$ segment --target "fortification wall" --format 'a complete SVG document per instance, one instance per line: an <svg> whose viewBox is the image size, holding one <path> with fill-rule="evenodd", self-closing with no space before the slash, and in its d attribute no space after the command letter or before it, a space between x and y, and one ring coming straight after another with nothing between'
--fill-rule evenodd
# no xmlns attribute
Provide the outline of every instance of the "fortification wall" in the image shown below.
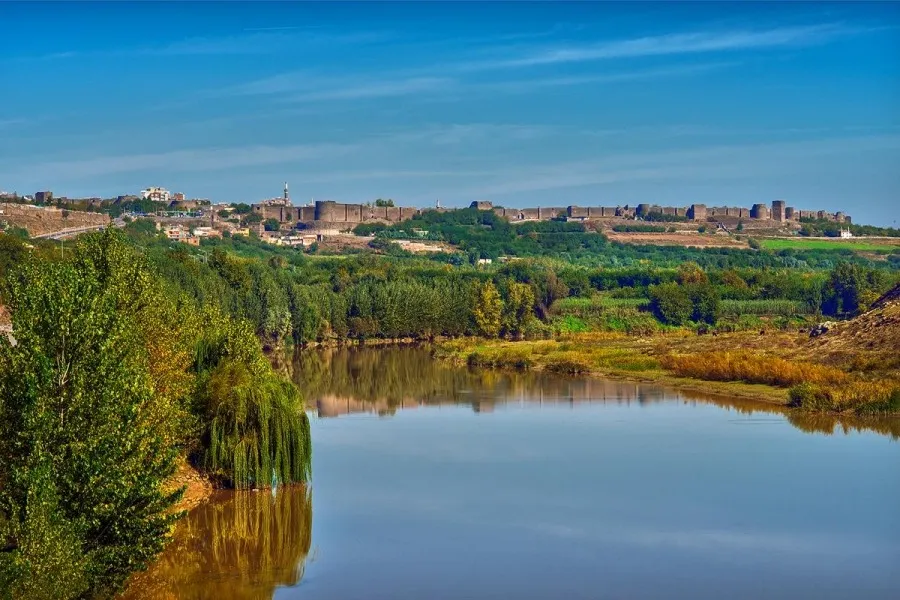
<svg viewBox="0 0 900 600"><path fill-rule="evenodd" d="M771 210L766 204L755 204L752 208L695 204L688 207L676 207L645 203L634 206L605 206L583 207L575 205L564 207L509 208L495 207L489 201L475 201L469 207L489 211L512 222L554 219L561 215L574 219L626 219L656 214L685 217L694 221L704 222L709 219L730 223L745 220L764 221L771 224L798 221L802 218L825 219L838 222L850 223L850 217L841 212L813 211L800 210L786 206L785 201L773 201ZM330 201L317 201L314 207L298 207L275 204L253 204L252 210L264 219L274 218L283 223L305 223L322 222L340 224L353 224L374 221L394 223L412 218L421 213L419 209L411 207L382 207L366 204L349 204ZM440 213L454 209L440 208Z"/></svg>
<svg viewBox="0 0 900 600"><path fill-rule="evenodd" d="M0 203L0 220L12 225L26 229L31 236L41 235L74 228L106 225L110 223L110 217L104 214L11 203Z"/></svg>
<svg viewBox="0 0 900 600"><path fill-rule="evenodd" d="M752 219L756 219L765 220L769 218L769 212L768 207L764 204L754 204L751 209L750 216Z"/></svg>

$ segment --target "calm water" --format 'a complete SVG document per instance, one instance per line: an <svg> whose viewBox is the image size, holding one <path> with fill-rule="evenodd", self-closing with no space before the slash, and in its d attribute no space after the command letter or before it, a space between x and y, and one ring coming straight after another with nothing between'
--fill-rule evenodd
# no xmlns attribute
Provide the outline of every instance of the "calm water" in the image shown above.
<svg viewBox="0 0 900 600"><path fill-rule="evenodd" d="M195 510L179 525L176 541L135 590L134 597L171 598L433 599L694 598L898 598L900 587L900 446L895 440L898 423L837 423L832 419L798 420L746 403L731 403L646 385L467 370L434 363L422 349L386 349L309 353L283 366L304 390L313 413L314 473L311 488L222 495Z"/></svg>

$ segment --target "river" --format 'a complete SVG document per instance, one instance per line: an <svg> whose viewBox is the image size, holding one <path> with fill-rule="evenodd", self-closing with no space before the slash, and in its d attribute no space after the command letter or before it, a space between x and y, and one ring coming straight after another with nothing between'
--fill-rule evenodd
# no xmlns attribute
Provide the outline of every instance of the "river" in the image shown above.
<svg viewBox="0 0 900 600"><path fill-rule="evenodd" d="M237 599L411 599L790 598L896 598L900 585L900 458L896 421L863 424L797 417L769 407L639 384L536 374L472 370L434 362L426 350L414 348L360 349L307 352L281 366L302 389L311 409L314 456L312 484L307 488L281 488L276 492L220 493L179 522L173 544L129 592L132 598Z"/></svg>

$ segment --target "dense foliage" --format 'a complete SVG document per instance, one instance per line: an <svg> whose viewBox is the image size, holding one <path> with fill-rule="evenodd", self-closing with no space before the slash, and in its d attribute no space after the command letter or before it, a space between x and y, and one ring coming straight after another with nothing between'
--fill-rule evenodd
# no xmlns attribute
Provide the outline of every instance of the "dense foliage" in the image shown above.
<svg viewBox="0 0 900 600"><path fill-rule="evenodd" d="M14 339L0 335L0 536L5 544L0 556L0 591L3 597L28 598L106 597L114 594L129 573L143 567L162 548L175 516L170 509L181 493L163 491L179 454L191 454L214 475L238 487L270 484L273 474L286 483L308 479L310 453L308 423L295 389L272 371L250 326L181 292L155 274L150 264L118 233L112 230L85 236L63 257L49 245L30 250L3 239L3 302L11 311Z"/></svg>
<svg viewBox="0 0 900 600"><path fill-rule="evenodd" d="M805 217L801 219L801 224L800 234L804 236L833 237L839 237L842 229L848 229L855 236L867 236L900 237L900 229L889 227L880 227L869 225L846 224L838 223L824 219L814 219Z"/></svg>
<svg viewBox="0 0 900 600"><path fill-rule="evenodd" d="M170 286L202 305L217 306L223 313L247 320L267 348L289 344L378 337L427 339L437 336L483 335L489 337L547 336L556 331L576 331L587 327L645 333L659 325L716 324L724 317L735 322L745 316L850 315L867 305L899 278L890 261L871 262L832 252L818 252L828 269L741 266L722 268L703 263L713 255L701 250L682 249L685 258L672 265L639 259L620 266L585 266L542 256L475 265L443 256L418 257L393 245L388 237L377 236L379 256L372 251L338 256L311 256L294 249L272 247L246 237L204 241L199 250L170 242L151 231L138 231L140 220L127 227L131 238ZM641 304L627 307L600 305L590 319L574 320L555 308L562 299L609 297L643 299ZM746 264L764 255L764 263L792 252L781 253L728 250ZM516 244L539 244L542 236L521 235L530 225L511 226ZM602 256L616 248L641 256L641 249L605 243L597 233L581 233L602 241ZM584 227L579 223L549 222L540 227ZM494 213L472 210L453 213L466 213L478 220ZM834 301L834 290L844 290L840 302ZM436 233L416 228L415 235ZM854 305L853 290L861 294Z"/></svg>

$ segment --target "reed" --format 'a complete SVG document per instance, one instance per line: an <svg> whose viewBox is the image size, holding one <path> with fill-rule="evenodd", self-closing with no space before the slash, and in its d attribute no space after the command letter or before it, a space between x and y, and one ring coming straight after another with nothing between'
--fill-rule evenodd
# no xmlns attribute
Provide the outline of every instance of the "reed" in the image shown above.
<svg viewBox="0 0 900 600"><path fill-rule="evenodd" d="M812 383L824 385L836 385L848 382L849 375L837 368L799 361L794 361L776 357L753 354L749 352L733 351L735 352L709 352L679 355L671 354L661 357L660 362L662 366L680 376L713 381L738 381L787 387L805 383Z"/></svg>
<svg viewBox="0 0 900 600"><path fill-rule="evenodd" d="M862 416L886 415L900 413L900 384L889 381L854 381L838 387L812 383L802 383L790 389L790 406L809 412L853 412Z"/></svg>
<svg viewBox="0 0 900 600"><path fill-rule="evenodd" d="M803 302L797 301L777 299L749 300L739 300L725 299L720 302L720 315L726 317L740 317L744 315L765 316L790 316L810 314L810 310Z"/></svg>

